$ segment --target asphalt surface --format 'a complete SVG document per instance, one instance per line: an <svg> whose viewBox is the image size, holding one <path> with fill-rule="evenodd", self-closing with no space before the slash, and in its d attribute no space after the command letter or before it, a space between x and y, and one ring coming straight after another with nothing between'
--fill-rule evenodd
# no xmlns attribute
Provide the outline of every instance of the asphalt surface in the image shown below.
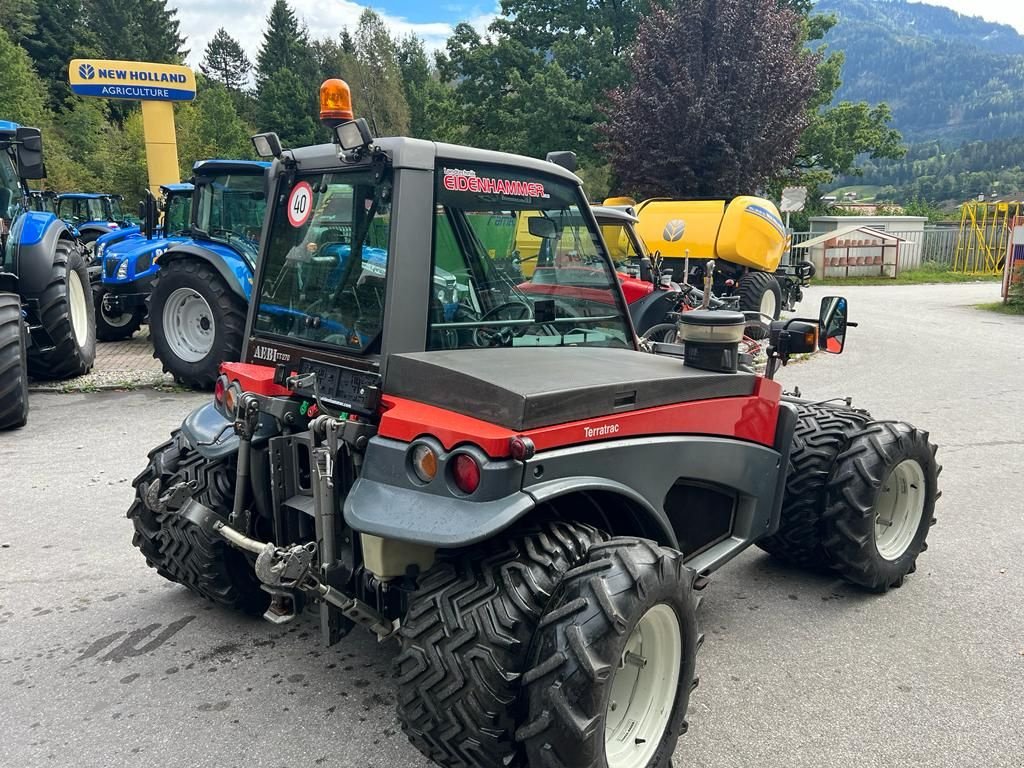
<svg viewBox="0 0 1024 768"><path fill-rule="evenodd" d="M917 573L887 596L864 595L838 581L785 568L757 550L745 553L713 578L698 615L708 638L697 661L702 683L692 698L689 734L681 740L674 764L707 767L937 766L1024 767L1024 607L1024 476L1019 468L1024 438L1024 319L983 313L970 305L996 299L996 285L847 288L853 321L846 353L793 364L778 378L813 398L849 394L880 418L903 418L930 430L944 468L937 523ZM356 766L382 768L428 765L407 743L395 720L390 665L393 650L358 630L336 647L323 649L311 619L281 628L216 610L150 571L130 544L131 527L124 514L132 499L131 479L145 464L145 455L205 396L140 392L124 394L32 394L30 427L0 438L0 765L98 767ZM815 289L804 303L810 309L826 290Z"/></svg>

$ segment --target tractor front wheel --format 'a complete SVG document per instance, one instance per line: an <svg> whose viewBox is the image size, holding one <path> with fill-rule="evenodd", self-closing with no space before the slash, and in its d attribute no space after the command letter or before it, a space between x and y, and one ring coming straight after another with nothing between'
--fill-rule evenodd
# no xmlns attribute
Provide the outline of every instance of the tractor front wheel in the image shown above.
<svg viewBox="0 0 1024 768"><path fill-rule="evenodd" d="M238 360L241 352L246 314L246 303L234 293L216 270L205 262L194 259L173 261L161 267L150 301L150 328L156 357L160 360L165 371L171 373L177 382L196 389L210 389L213 385L222 362Z"/></svg>
<svg viewBox="0 0 1024 768"><path fill-rule="evenodd" d="M104 307L104 299L109 293L108 289L102 288L95 293L95 308L97 339L104 342L124 340L132 337L140 328L145 315L145 310L140 307L124 312L119 313L110 311Z"/></svg>
<svg viewBox="0 0 1024 768"><path fill-rule="evenodd" d="M0 429L9 429L22 427L27 423L28 411L28 396L26 336L23 324L20 298L17 294L7 293L0 293Z"/></svg>
<svg viewBox="0 0 1024 768"><path fill-rule="evenodd" d="M40 324L51 342L47 347L33 346L28 353L28 373L36 379L63 379L87 373L93 366L96 349L94 306L91 297L87 266L81 251L68 240L62 238L57 241L49 284L37 298Z"/></svg>
<svg viewBox="0 0 1024 768"><path fill-rule="evenodd" d="M523 677L529 716L516 735L524 743L528 765L574 768L668 768L679 737L685 732L689 695L695 684L695 659L699 641L696 625L693 571L684 565L682 554L647 540L619 538L592 546L586 563L566 573L533 641L530 667Z"/></svg>
<svg viewBox="0 0 1024 768"><path fill-rule="evenodd" d="M504 768L521 765L521 749L513 737L521 718L520 681L528 666L531 640L563 573L584 560L591 546L605 536L589 526L553 521L538 528L518 532L470 549L446 553L420 580L417 591L411 596L400 632L401 651L396 660L399 719L412 744L431 760L446 768Z"/></svg>
<svg viewBox="0 0 1024 768"><path fill-rule="evenodd" d="M773 320L779 319L782 305L782 297L780 285L774 275L762 271L750 270L739 281L738 290L741 311L758 312L769 317ZM746 333L751 339L762 339L768 337L768 330L762 325L757 324L748 326ZM766 322L762 317L762 322Z"/></svg>
<svg viewBox="0 0 1024 768"><path fill-rule="evenodd" d="M127 514L134 527L133 545L145 556L147 564L165 578L225 607L235 608L254 615L262 614L269 603L269 595L262 589L245 555L218 536L212 535L179 513L184 501L153 504L180 483L194 484L192 498L226 517L232 506L236 473L232 460L209 460L191 448L180 431L176 430L169 440L150 452L148 467L132 481L137 495Z"/></svg>
<svg viewBox="0 0 1024 768"><path fill-rule="evenodd" d="M857 434L838 458L828 484L828 503L823 515L823 544L832 568L847 580L874 592L883 592L902 585L906 575L916 570L916 559L926 547L926 537L934 521L934 507L939 494L936 480L941 469L936 460L936 447L929 442L928 433L902 422L872 422Z"/></svg>

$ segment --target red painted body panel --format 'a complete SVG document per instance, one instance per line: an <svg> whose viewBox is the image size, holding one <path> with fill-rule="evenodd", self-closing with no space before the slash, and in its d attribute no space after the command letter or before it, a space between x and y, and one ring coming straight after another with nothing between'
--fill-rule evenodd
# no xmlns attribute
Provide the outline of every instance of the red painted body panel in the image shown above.
<svg viewBox="0 0 1024 768"><path fill-rule="evenodd" d="M381 436L408 442L422 435L434 435L447 450L463 443L474 443L493 459L508 458L511 437L521 434L531 439L539 451L604 440L631 437L680 434L698 434L730 437L772 446L774 442L782 386L774 381L758 378L754 395L686 402L545 427L520 433L477 419L406 399L387 396L383 397L384 409L378 432Z"/></svg>
<svg viewBox="0 0 1024 768"><path fill-rule="evenodd" d="M275 368L268 366L244 363L231 362L221 364L221 372L227 375L230 381L237 381L243 390L265 396L290 396L294 394L286 388L274 383Z"/></svg>

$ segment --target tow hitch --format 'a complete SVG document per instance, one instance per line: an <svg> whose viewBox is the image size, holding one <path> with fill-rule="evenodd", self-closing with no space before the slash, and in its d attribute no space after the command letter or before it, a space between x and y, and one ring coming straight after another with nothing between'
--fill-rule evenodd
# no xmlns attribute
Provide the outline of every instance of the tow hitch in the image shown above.
<svg viewBox="0 0 1024 768"><path fill-rule="evenodd" d="M248 537L218 519L211 528L236 547L257 555L255 573L272 597L272 601L263 618L278 625L290 621L296 617L296 592L323 600L336 608L347 618L370 629L382 641L392 636L398 628L398 622L388 620L367 604L323 583L314 573L317 548L315 543L297 544L287 547L279 547L272 543L265 543Z"/></svg>

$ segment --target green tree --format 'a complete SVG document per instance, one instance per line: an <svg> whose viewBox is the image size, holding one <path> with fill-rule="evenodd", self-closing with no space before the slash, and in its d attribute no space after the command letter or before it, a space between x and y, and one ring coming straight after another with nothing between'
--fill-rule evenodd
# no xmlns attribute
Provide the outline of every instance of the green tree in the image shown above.
<svg viewBox="0 0 1024 768"><path fill-rule="evenodd" d="M198 160L215 158L246 159L254 156L250 138L254 132L237 113L230 92L221 84L207 79L198 84L196 100L178 105L175 118L182 179L190 176L193 163Z"/></svg>
<svg viewBox="0 0 1024 768"><path fill-rule="evenodd" d="M189 51L183 48L185 41L180 34L177 10L167 7L167 0L84 0L85 24L92 34L101 55L107 58L173 63L182 62Z"/></svg>
<svg viewBox="0 0 1024 768"><path fill-rule="evenodd" d="M453 88L441 80L437 68L431 64L422 40L411 34L400 42L397 49L397 57L404 94L409 110L409 134L414 137L451 142L459 140L461 135L457 104Z"/></svg>
<svg viewBox="0 0 1024 768"><path fill-rule="evenodd" d="M40 4L32 27L15 37L31 56L36 70L46 85L49 107L58 110L64 108L72 98L67 82L69 61L73 58L98 54L94 35L84 24L85 13L83 0L49 0ZM19 0L13 0L13 6L19 6Z"/></svg>
<svg viewBox="0 0 1024 768"><path fill-rule="evenodd" d="M800 15L777 4L776 0L675 0L667 9L657 8L642 22L628 58L631 80L629 87L616 89L609 96L602 148L619 181L630 191L649 196L729 196L756 191L790 165L799 147L800 137L810 118L807 107L817 91L816 70L820 57L804 49Z"/></svg>
<svg viewBox="0 0 1024 768"><path fill-rule="evenodd" d="M122 126L111 134L109 149L109 158L104 176L106 191L124 195L129 211L134 209L133 203L142 199L148 186L148 173L146 159L145 143L141 110L136 109L128 113Z"/></svg>
<svg viewBox="0 0 1024 768"><path fill-rule="evenodd" d="M320 68L306 30L300 26L297 16L285 0L275 0L268 17L262 44L257 57L256 76L257 101L255 115L257 130L275 130L286 145L297 146L314 143L324 137L314 117L318 114L318 83Z"/></svg>
<svg viewBox="0 0 1024 768"><path fill-rule="evenodd" d="M34 70L29 56L23 48L13 42L4 30L0 29L0 114L5 119L28 125L40 126L46 117L45 90L44 84Z"/></svg>
<svg viewBox="0 0 1024 768"><path fill-rule="evenodd" d="M200 69L204 76L223 85L230 91L241 92L248 86L252 65L240 44L221 27L217 31L206 47Z"/></svg>
<svg viewBox="0 0 1024 768"><path fill-rule="evenodd" d="M0 0L0 29L4 30L13 40L20 41L33 33L38 22L39 9L37 0Z"/></svg>
<svg viewBox="0 0 1024 768"><path fill-rule="evenodd" d="M409 133L409 109L403 88L402 72L399 66L397 46L380 16L368 8L363 11L353 35L354 51L350 54L341 52L342 60L348 59L349 81L357 114L366 118L377 135L405 135Z"/></svg>

